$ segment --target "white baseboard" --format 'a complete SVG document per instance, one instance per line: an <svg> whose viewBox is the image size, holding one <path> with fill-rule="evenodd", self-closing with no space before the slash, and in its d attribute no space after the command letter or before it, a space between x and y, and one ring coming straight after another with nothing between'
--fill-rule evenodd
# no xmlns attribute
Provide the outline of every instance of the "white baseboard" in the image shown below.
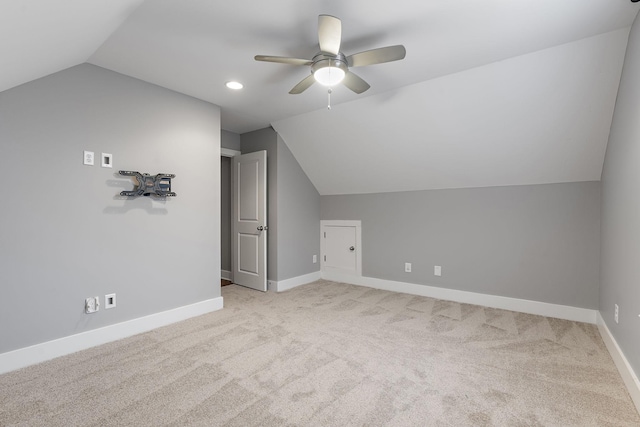
<svg viewBox="0 0 640 427"><path fill-rule="evenodd" d="M320 271L311 273L280 281L269 281L268 286L269 290L272 290L276 292L281 292L306 284L313 282L317 280L321 279L321 275Z"/></svg>
<svg viewBox="0 0 640 427"><path fill-rule="evenodd" d="M640 381L610 331L600 313L599 311L597 314L597 325L604 342L619 372L638 411L640 412Z"/></svg>
<svg viewBox="0 0 640 427"><path fill-rule="evenodd" d="M221 270L221 279L230 280L228 281L233 281L232 274L232 272L227 270Z"/></svg>
<svg viewBox="0 0 640 427"><path fill-rule="evenodd" d="M331 272L322 271L322 279L347 283L379 289L429 297L438 299L478 305L526 313L594 324L596 323L596 310L561 305L507 297L490 295L432 286L414 284L360 276L354 276Z"/></svg>
<svg viewBox="0 0 640 427"><path fill-rule="evenodd" d="M0 374L4 373L49 360L92 347L124 338L204 314L218 310L223 309L223 297L218 297L193 304L96 329L31 346L0 354Z"/></svg>

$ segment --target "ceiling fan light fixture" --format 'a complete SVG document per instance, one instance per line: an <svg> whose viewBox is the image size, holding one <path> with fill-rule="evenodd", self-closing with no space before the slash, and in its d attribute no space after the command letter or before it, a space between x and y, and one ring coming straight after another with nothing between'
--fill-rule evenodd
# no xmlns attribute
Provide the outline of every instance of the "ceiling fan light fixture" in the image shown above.
<svg viewBox="0 0 640 427"><path fill-rule="evenodd" d="M333 86L341 82L344 78L346 74L344 70L340 68L332 66L328 66L321 68L317 69L313 74L316 81L321 84L325 86Z"/></svg>
<svg viewBox="0 0 640 427"><path fill-rule="evenodd" d="M315 80L322 85L331 87L336 85L341 82L345 78L348 68L346 59L342 53L335 55L331 55L326 53L320 52L313 59L311 70Z"/></svg>

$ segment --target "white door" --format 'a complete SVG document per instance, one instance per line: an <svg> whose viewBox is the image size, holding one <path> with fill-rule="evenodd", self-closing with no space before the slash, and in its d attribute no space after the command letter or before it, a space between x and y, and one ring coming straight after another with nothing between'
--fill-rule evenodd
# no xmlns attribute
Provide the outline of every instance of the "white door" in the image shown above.
<svg viewBox="0 0 640 427"><path fill-rule="evenodd" d="M324 273L329 274L344 274L361 276L361 228L360 221L321 221L321 266ZM337 276L328 276L330 277L338 278Z"/></svg>
<svg viewBox="0 0 640 427"><path fill-rule="evenodd" d="M267 250L266 168L266 151L257 152L233 157L232 178L232 257L233 279L234 283L262 291L267 292L267 263L266 258Z"/></svg>

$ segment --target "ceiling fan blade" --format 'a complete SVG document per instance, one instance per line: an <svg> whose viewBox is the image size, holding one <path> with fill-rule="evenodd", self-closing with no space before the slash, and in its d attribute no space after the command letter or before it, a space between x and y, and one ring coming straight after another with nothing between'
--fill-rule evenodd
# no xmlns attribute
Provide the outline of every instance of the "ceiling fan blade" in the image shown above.
<svg viewBox="0 0 640 427"><path fill-rule="evenodd" d="M347 57L347 62L350 67L356 67L376 64L394 61L404 59L407 51L403 45L396 45L374 49L354 54Z"/></svg>
<svg viewBox="0 0 640 427"><path fill-rule="evenodd" d="M277 56L257 55L253 58L257 61L280 63L294 65L311 65L312 61L305 59L294 58Z"/></svg>
<svg viewBox="0 0 640 427"><path fill-rule="evenodd" d="M311 86L315 81L313 74L311 74L301 81L289 91L289 94L299 94L303 92Z"/></svg>
<svg viewBox="0 0 640 427"><path fill-rule="evenodd" d="M357 94L361 94L370 88L369 84L361 78L352 72L348 71L345 77L342 82L345 86Z"/></svg>
<svg viewBox="0 0 640 427"><path fill-rule="evenodd" d="M335 17L328 15L319 15L318 22L318 37L320 49L323 52L329 53L336 56L339 53L341 41L341 20Z"/></svg>

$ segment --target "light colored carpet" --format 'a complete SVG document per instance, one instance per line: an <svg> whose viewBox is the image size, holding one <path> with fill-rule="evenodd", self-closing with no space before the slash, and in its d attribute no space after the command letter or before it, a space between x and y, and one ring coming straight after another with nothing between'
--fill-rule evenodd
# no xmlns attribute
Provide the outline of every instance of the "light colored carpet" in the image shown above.
<svg viewBox="0 0 640 427"><path fill-rule="evenodd" d="M225 308L217 312L0 376L0 426L53 426L273 426L288 425L317 426L639 426L640 419L595 326L574 322L323 281L279 293L262 293L233 285L222 288Z"/></svg>

